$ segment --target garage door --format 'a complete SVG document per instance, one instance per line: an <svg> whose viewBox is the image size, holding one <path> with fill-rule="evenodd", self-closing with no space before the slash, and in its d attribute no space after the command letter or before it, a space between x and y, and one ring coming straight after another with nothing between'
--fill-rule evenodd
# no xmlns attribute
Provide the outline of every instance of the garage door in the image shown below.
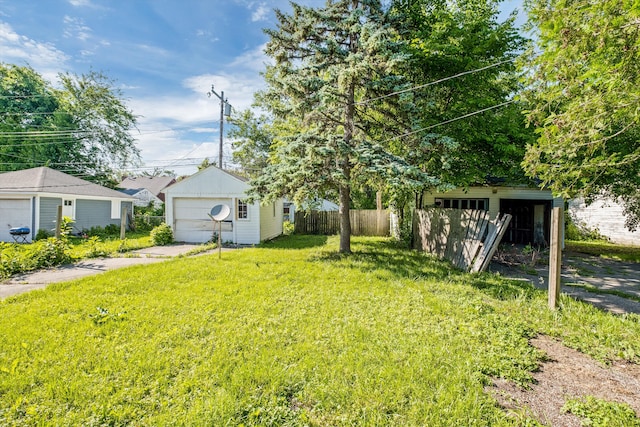
<svg viewBox="0 0 640 427"><path fill-rule="evenodd" d="M13 238L9 232L10 228L21 227L27 227L31 228L31 203L30 199L0 199L0 241L9 242L14 242Z"/></svg>
<svg viewBox="0 0 640 427"><path fill-rule="evenodd" d="M209 198L205 199L181 198L174 198L174 239L181 242L202 243L212 240L214 229L214 222L209 218L208 214L214 206L223 203L232 206L231 199L215 199ZM233 236L230 223L225 227L223 227L222 239L225 241L233 240Z"/></svg>

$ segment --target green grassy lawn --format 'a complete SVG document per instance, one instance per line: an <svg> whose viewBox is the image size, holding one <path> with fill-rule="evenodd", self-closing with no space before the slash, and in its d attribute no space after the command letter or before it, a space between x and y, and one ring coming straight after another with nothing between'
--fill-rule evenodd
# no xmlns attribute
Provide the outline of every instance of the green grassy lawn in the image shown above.
<svg viewBox="0 0 640 427"><path fill-rule="evenodd" d="M596 256L624 261L640 263L640 246L630 246L622 245L601 241L574 241L566 240L566 251L573 252L583 253Z"/></svg>
<svg viewBox="0 0 640 427"><path fill-rule="evenodd" d="M72 259L75 260L103 256L107 256L118 253L125 253L134 250L141 249L153 246L149 233L127 233L126 237L123 241L118 237L94 239L70 238L71 245L70 254Z"/></svg>
<svg viewBox="0 0 640 427"><path fill-rule="evenodd" d="M604 361L621 358L640 363L640 315L614 316L568 298L561 298L561 310L548 311L546 295L531 286L490 275L466 275L421 253L400 249L385 239L353 238L353 256L337 255L337 237L291 236L259 247L223 253L221 261L216 255L177 259L150 266L140 266L61 284L0 301L0 425L82 425L409 426L472 426L537 425L523 414L507 415L483 388L496 375L526 386L543 355L527 342L539 332L556 336L571 346Z"/></svg>

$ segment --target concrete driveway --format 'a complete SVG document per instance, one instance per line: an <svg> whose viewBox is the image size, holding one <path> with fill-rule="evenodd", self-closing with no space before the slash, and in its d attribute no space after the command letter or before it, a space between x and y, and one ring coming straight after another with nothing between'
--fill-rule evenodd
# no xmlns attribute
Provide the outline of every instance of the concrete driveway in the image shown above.
<svg viewBox="0 0 640 427"><path fill-rule="evenodd" d="M605 259L589 255L573 253L563 253L561 277L561 292L575 298L592 304L604 310L617 314L634 313L640 315L640 264L636 263ZM529 281L537 287L544 290L548 290L548 265L538 265L524 269L519 266L511 266L499 263L494 259L487 270L510 278Z"/></svg>
<svg viewBox="0 0 640 427"><path fill-rule="evenodd" d="M98 274L110 270L136 265L158 263L177 256L186 254L201 246L192 244L174 244L176 245L157 246L129 252L126 257L103 258L89 259L73 264L61 266L55 268L30 272L14 276L0 283L0 299L19 294L35 289L41 289L52 283L75 280L87 276ZM223 248L223 252L229 249Z"/></svg>

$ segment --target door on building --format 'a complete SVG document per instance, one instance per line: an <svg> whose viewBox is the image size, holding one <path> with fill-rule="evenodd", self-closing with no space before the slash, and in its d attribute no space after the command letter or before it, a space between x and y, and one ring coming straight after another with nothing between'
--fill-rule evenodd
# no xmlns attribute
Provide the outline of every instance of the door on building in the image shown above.
<svg viewBox="0 0 640 427"><path fill-rule="evenodd" d="M550 233L550 219L552 204L552 200L529 200L507 199L500 199L500 213L512 214L512 218L508 228L502 240L504 243L527 244L544 246L548 245Z"/></svg>

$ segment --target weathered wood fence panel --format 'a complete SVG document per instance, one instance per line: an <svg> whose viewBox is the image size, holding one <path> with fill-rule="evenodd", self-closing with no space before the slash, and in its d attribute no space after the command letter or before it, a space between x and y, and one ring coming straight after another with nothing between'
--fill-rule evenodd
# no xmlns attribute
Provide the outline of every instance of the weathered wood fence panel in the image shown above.
<svg viewBox="0 0 640 427"><path fill-rule="evenodd" d="M486 269L502 238L511 219L511 215L506 214L497 216L492 221L487 211L432 208L434 209L415 210L413 224L414 248L420 249L452 262L456 267L469 272L478 272Z"/></svg>
<svg viewBox="0 0 640 427"><path fill-rule="evenodd" d="M316 234L329 235L338 234L340 230L339 211L312 211L308 212L300 211L295 211L294 229L295 233L302 234ZM388 210L350 210L350 215L352 235L383 236L388 236L390 232L390 216Z"/></svg>

